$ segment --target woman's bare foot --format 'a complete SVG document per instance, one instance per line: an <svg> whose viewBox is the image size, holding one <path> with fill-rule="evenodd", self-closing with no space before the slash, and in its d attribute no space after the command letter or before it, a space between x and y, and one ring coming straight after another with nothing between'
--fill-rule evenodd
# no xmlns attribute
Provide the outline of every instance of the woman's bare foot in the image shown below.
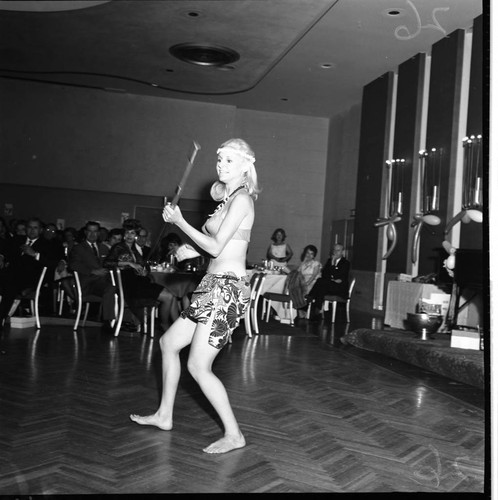
<svg viewBox="0 0 498 500"><path fill-rule="evenodd" d="M162 430L171 430L173 426L171 420L161 418L157 413L152 415L146 416L142 416L134 414L130 414L130 419L140 425L150 425L155 426Z"/></svg>
<svg viewBox="0 0 498 500"><path fill-rule="evenodd" d="M244 447L246 443L244 436L241 434L236 436L225 436L217 441L211 444L207 447L203 449L204 452L214 454L216 453L219 454L228 452L232 450Z"/></svg>

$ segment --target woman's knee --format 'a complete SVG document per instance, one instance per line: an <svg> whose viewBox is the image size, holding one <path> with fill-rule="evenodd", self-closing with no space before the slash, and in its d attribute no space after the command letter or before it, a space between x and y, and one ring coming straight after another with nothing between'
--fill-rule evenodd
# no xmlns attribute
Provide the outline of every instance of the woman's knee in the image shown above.
<svg viewBox="0 0 498 500"><path fill-rule="evenodd" d="M190 356L187 363L187 368L192 377L197 381L203 377L211 371L211 362L207 359L203 359L196 357L192 357Z"/></svg>
<svg viewBox="0 0 498 500"><path fill-rule="evenodd" d="M162 354L168 353L172 353L179 352L185 345L179 342L175 335L168 331L159 338L159 343Z"/></svg>

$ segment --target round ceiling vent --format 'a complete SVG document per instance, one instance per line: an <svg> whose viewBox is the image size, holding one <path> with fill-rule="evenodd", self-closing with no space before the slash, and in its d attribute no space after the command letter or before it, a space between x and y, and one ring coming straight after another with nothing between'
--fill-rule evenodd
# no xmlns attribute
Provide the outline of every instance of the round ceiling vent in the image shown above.
<svg viewBox="0 0 498 500"><path fill-rule="evenodd" d="M221 66L232 63L238 60L240 56L237 52L231 49L219 46L205 44L183 43L172 46L169 51L173 56L185 62L203 66Z"/></svg>

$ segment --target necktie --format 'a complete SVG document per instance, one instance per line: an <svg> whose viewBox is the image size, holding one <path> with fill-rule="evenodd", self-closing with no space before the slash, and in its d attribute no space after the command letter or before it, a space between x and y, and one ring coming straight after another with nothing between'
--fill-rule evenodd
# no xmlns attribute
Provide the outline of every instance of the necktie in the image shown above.
<svg viewBox="0 0 498 500"><path fill-rule="evenodd" d="M33 241L34 240L28 239L28 243L27 243L30 247L32 245Z"/></svg>
<svg viewBox="0 0 498 500"><path fill-rule="evenodd" d="M96 257L100 257L99 256L96 244L94 243L92 243L92 249Z"/></svg>

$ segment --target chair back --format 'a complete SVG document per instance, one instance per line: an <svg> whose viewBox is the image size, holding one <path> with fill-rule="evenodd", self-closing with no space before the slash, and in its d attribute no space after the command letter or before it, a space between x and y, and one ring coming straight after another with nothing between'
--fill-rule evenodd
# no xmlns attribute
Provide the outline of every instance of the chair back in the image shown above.
<svg viewBox="0 0 498 500"><path fill-rule="evenodd" d="M256 304L260 296L264 282L266 277L265 273L255 273L258 274L251 292L251 300Z"/></svg>
<svg viewBox="0 0 498 500"><path fill-rule="evenodd" d="M352 293L355 285L356 279L357 278L353 278L350 283L348 294L348 299L351 299Z"/></svg>
<svg viewBox="0 0 498 500"><path fill-rule="evenodd" d="M123 319L125 306L124 291L122 282L121 271L118 267L114 272L111 270L111 277L113 284L117 289L116 318L116 322L114 330L114 336L118 336L119 334Z"/></svg>

